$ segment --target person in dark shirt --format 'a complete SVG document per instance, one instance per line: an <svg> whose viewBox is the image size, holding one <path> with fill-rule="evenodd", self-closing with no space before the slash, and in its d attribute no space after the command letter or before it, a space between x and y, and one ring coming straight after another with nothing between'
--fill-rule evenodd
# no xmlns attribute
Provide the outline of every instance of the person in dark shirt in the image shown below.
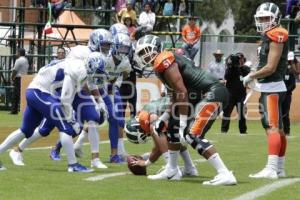
<svg viewBox="0 0 300 200"><path fill-rule="evenodd" d="M290 135L290 120L289 115L290 107L292 99L292 93L296 86L296 81L295 76L291 67L288 65L285 76L284 81L285 84L287 89L286 95L282 104L282 112L283 128L284 132L286 135Z"/></svg>
<svg viewBox="0 0 300 200"><path fill-rule="evenodd" d="M244 87L240 77L244 77L250 72L250 68L244 65L246 59L242 53L236 53L238 54L233 54L226 58L226 69L224 78L226 82L226 87L229 92L229 102L228 106L224 108L223 112L223 116L221 128L221 133L227 133L229 129L230 123L230 117L233 110L236 105L238 114L239 128L240 134L246 134L247 129L245 116L244 115L244 102L246 95L246 88Z"/></svg>

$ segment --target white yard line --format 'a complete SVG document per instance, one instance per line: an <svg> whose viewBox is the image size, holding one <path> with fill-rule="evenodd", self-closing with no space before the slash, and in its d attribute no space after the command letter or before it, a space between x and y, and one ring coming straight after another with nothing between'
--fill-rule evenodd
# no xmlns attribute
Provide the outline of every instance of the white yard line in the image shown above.
<svg viewBox="0 0 300 200"><path fill-rule="evenodd" d="M300 182L300 178L288 178L290 179L286 179L278 181L275 182L261 187L252 191L246 193L233 199L234 200L252 200L257 198L268 194L279 188L280 188L293 184L297 182Z"/></svg>
<svg viewBox="0 0 300 200"><path fill-rule="evenodd" d="M111 173L100 175L95 176L84 179L84 180L89 181L96 182L94 181L99 181L109 178L113 177L122 176L129 174L131 173L129 172L118 172L114 173Z"/></svg>

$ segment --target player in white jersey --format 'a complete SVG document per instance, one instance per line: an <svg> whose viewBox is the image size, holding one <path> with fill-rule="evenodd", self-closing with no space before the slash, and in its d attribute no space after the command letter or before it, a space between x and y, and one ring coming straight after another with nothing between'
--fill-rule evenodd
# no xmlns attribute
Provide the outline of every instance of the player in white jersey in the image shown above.
<svg viewBox="0 0 300 200"><path fill-rule="evenodd" d="M124 118L121 113L122 105L121 96L120 98L119 90L123 77L131 71L131 66L129 61L128 56L131 50L131 41L128 35L123 33L119 33L114 36L113 41L113 47L110 54L107 58L108 59L108 63L105 68L105 72L107 73L106 81L103 80L102 83L98 82L99 91L106 105L108 113L109 131L109 135L111 146L111 150L110 163L120 163L124 161L123 157L126 153L123 142L123 130L125 123ZM82 145L84 138L82 134L75 143ZM78 145L76 148L80 147Z"/></svg>
<svg viewBox="0 0 300 200"><path fill-rule="evenodd" d="M108 167L102 163L99 158L99 137L97 127L98 124L102 124L105 119L106 111L105 106L102 99L99 95L97 86L89 81L90 90L94 97L90 96L89 91L82 91L75 96L73 104L75 104L75 107L79 107L76 111L78 120L79 120L82 127L84 122L87 122L89 129L82 130L85 132L89 132L89 139L91 146L91 167L99 168L103 169ZM85 46L79 45L72 48L69 54L67 59L76 59L85 60L91 55L93 51L98 51L107 52L111 44L112 39L111 38L110 32L104 29L98 29L92 32L90 36L89 46ZM54 128L54 124L46 120L41 125L29 139L24 139L19 145L19 146L10 152L10 156L12 159L14 164L19 165L24 165L21 153L27 146L42 137L47 137ZM58 141L56 145L52 150L50 154L50 158L54 160L60 160L61 141ZM101 61L106 62L105 56ZM98 54L94 54L97 58L100 53ZM68 67L74 67L73 65ZM75 151L76 149L76 143L75 145ZM99 47L101 43L101 47Z"/></svg>
<svg viewBox="0 0 300 200"><path fill-rule="evenodd" d="M76 159L73 145L72 136L76 134L78 127L77 123L73 118L73 111L72 104L76 93L80 91L90 77L94 76L101 60L97 59L97 55L91 55L86 62L84 61L76 59L67 59L54 65L48 65L40 69L40 71L30 84L26 91L26 95L27 105L25 110L21 128L10 134L0 146L0 153L4 152L17 142L24 138L30 138L34 132L35 129L41 122L45 118L50 121L58 128L62 145L67 155L68 165L68 172L90 172L93 171L79 164ZM61 97L57 97L57 89L61 87Z"/></svg>

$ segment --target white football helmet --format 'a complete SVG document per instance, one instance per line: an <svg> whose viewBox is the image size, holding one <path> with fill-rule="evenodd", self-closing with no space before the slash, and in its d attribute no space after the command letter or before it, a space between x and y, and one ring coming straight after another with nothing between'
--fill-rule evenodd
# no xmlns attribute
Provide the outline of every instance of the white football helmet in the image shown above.
<svg viewBox="0 0 300 200"><path fill-rule="evenodd" d="M129 54L132 48L132 44L131 40L129 36L123 33L117 33L113 38L113 44L112 53L118 60L122 60L124 57L128 57Z"/></svg>
<svg viewBox="0 0 300 200"><path fill-rule="evenodd" d="M114 36L119 33L121 33L129 35L128 29L124 24L120 23L115 23L117 24L113 24L110 28L109 30L113 36Z"/></svg>
<svg viewBox="0 0 300 200"><path fill-rule="evenodd" d="M161 41L159 37L154 35L146 35L139 39L136 45L135 53L134 55L134 59L138 65L138 67L142 70L148 69L152 69L152 66L154 61L157 56L161 51Z"/></svg>
<svg viewBox="0 0 300 200"><path fill-rule="evenodd" d="M281 14L279 9L277 5L276 4L267 2L262 4L257 8L256 13L254 16L257 29L257 32L262 33L263 33L271 29L272 29L280 24ZM265 18L268 17L268 21L261 19L264 18Z"/></svg>
<svg viewBox="0 0 300 200"><path fill-rule="evenodd" d="M90 77L93 77L100 74L100 75L105 73L105 67L107 63L106 57L101 53L99 52L92 52L88 57L86 61L86 65L87 73Z"/></svg>
<svg viewBox="0 0 300 200"><path fill-rule="evenodd" d="M113 38L111 34L108 30L104 29L95 29L90 35L88 45L92 51L99 51L106 55L108 54L111 47L111 45L113 42Z"/></svg>

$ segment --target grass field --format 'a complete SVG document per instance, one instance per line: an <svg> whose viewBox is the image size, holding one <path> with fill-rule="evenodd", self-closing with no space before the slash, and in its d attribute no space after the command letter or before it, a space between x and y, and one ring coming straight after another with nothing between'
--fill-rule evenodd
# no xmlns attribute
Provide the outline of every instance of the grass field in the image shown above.
<svg viewBox="0 0 300 200"><path fill-rule="evenodd" d="M217 121L206 137L213 141L224 161L229 168L233 170L238 180L238 185L234 186L223 186L215 187L203 186L202 182L212 178L215 174L214 170L209 166L207 162L200 162L196 164L201 176L194 178L184 178L180 181L176 182L168 181L150 181L144 176L135 176L130 174L113 177L93 182L85 180L90 177L117 172L127 172L127 165L106 164L110 167L105 170L98 170L89 174L66 173L66 159L63 155L63 160L58 162L51 161L48 157L49 149L32 149L24 152L24 157L26 166L22 167L14 166L10 160L7 152L0 155L0 159L8 170L0 172L0 200L20 199L24 200L28 199L33 200L55 200L100 199L104 200L111 199L152 199L174 200L203 199L234 199L246 193L271 184L279 186L282 181L296 180L300 180L300 139L299 135L300 129L300 124L292 124L292 128L291 135L288 139L289 146L287 152L286 169L288 178L273 181L269 180L255 180L248 178L248 174L259 171L264 167L266 160L266 139L259 122L248 122L248 135L242 136L238 135L237 122L232 122L230 131L227 135L219 133L220 127L220 121ZM268 189L263 190L263 195L257 199L268 199L272 200L277 199L300 199L300 182L297 182L268 193ZM0 112L0 142L12 130L16 128L20 125L21 117L9 115L5 112ZM131 154L141 154L151 149L152 142L150 140L146 145L135 145L125 141L127 151ZM104 162L108 162L109 152L109 144L105 143L100 145L101 158ZM52 146L57 136L54 132L51 137L44 139L34 146ZM162 158L159 161L148 168L148 174L154 174L163 164ZM89 146L84 146L85 157L79 161L85 165L89 165ZM194 152L193 149L189 148L193 160L204 160ZM100 129L101 137L105 139L106 127L102 132Z"/></svg>

